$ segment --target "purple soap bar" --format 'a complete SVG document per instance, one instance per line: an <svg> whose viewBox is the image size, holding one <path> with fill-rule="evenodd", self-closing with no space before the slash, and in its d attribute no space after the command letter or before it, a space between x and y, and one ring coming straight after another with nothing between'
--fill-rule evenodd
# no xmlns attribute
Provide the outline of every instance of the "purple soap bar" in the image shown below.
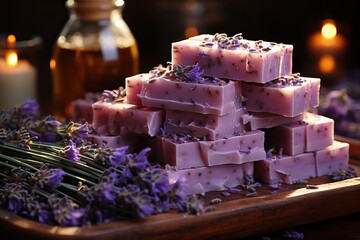
<svg viewBox="0 0 360 240"><path fill-rule="evenodd" d="M200 147L202 155L209 166L225 164L241 164L246 162L250 162L263 159L266 157L266 153L264 149L264 132L259 130L245 132L237 136L233 136L228 138L214 141L200 141Z"/></svg>
<svg viewBox="0 0 360 240"><path fill-rule="evenodd" d="M321 150L316 151L316 165L317 175L320 176L329 175L341 171L346 172L348 168L349 162L349 144L344 142L335 141L332 145L325 148Z"/></svg>
<svg viewBox="0 0 360 240"><path fill-rule="evenodd" d="M217 191L226 190L230 187L235 187L241 184L246 183L246 179L252 179L254 172L254 162L246 163L240 165L236 164L229 164L216 166L195 168L178 170L168 167L168 174L170 182L175 182L179 180L183 181L184 185L184 191L186 195L195 194L204 194L210 191Z"/></svg>
<svg viewBox="0 0 360 240"><path fill-rule="evenodd" d="M175 167L178 169L182 169L205 166L210 166L228 164L241 164L247 162L251 162L265 158L266 154L264 148L264 132L258 130L256 131L246 132L243 134L234 136L227 138L210 141L199 141L198 139L187 136L171 134L167 137L163 137L162 144L163 158L165 163Z"/></svg>
<svg viewBox="0 0 360 240"><path fill-rule="evenodd" d="M248 112L250 113L243 114L241 118L242 118L243 124L247 125L248 126L250 130L265 129L270 128L289 123L303 120L304 116L304 114L300 114L294 117L285 117L281 115L263 112Z"/></svg>
<svg viewBox="0 0 360 240"><path fill-rule="evenodd" d="M218 80L214 83L202 83L179 81L170 77L160 77L162 78L153 79L143 82L143 86L140 94L139 95L143 106L156 107L207 114L212 114L223 115L233 111L241 106L241 83L239 82Z"/></svg>
<svg viewBox="0 0 360 240"><path fill-rule="evenodd" d="M126 89L125 87L126 93L126 102L130 104L135 104L133 105L141 106L141 100L138 95L139 94L140 94L142 86L144 81L149 79L152 75L153 74L147 73L141 73L143 74L139 74L132 76L128 77L125 79L125 83Z"/></svg>
<svg viewBox="0 0 360 240"><path fill-rule="evenodd" d="M106 102L100 101L93 104L93 126L96 132L100 134L107 135L118 135L124 132L128 133L129 132L139 134L146 134L151 136L155 136L156 134L160 133L160 129L163 124L163 110L145 107L139 107L132 104L112 102Z"/></svg>
<svg viewBox="0 0 360 240"><path fill-rule="evenodd" d="M265 145L267 149L275 148L276 149L282 149L284 154L291 155L295 155L300 154L305 152L306 146L306 128L307 124L303 121L295 122L276 127L265 130L266 137L266 141Z"/></svg>
<svg viewBox="0 0 360 240"><path fill-rule="evenodd" d="M294 117L305 112L311 108L316 107L318 103L319 93L318 88L319 90L320 79L301 77L297 74L294 75L283 77L264 84L244 83L242 87L242 93L246 100L246 107L248 111L259 112L267 112L282 115L286 117Z"/></svg>
<svg viewBox="0 0 360 240"><path fill-rule="evenodd" d="M127 153L131 153L135 152L138 148L139 142L140 137L130 135L126 136L107 136L94 134L90 134L88 138L88 140L92 142L97 144L100 148L110 148L114 149L126 146L128 146Z"/></svg>
<svg viewBox="0 0 360 240"><path fill-rule="evenodd" d="M282 148L284 153L290 155L296 155L301 153L308 152L316 151L331 145L333 143L334 135L334 120L323 116L307 112L304 113L304 117L303 121L299 121L283 125L266 130L266 145L265 143L267 149L274 147L278 149Z"/></svg>
<svg viewBox="0 0 360 240"><path fill-rule="evenodd" d="M224 34L211 35L205 34L172 43L172 63L175 65L190 65L199 64L205 71L205 75L249 82L264 83L292 73L292 60L293 46L289 44L281 44L259 40L255 41L243 39L239 33L232 37L228 37Z"/></svg>
<svg viewBox="0 0 360 240"><path fill-rule="evenodd" d="M330 118L316 114L306 112L304 120L307 125L306 128L306 138L305 142L306 144L305 151L308 152L322 149L333 144L334 138L334 120Z"/></svg>
<svg viewBox="0 0 360 240"><path fill-rule="evenodd" d="M84 98L80 98L75 100L71 103L72 113L72 118L74 121L81 122L85 122L92 123L93 119L92 104L96 102L101 100L101 93L94 93L88 92L90 93L86 93Z"/></svg>
<svg viewBox="0 0 360 240"><path fill-rule="evenodd" d="M269 183L273 183L280 182L288 184L293 184L306 179L316 177L316 168L315 155L312 153L305 153L293 156L281 155L283 156L275 155L263 160L255 162L254 171L255 179L262 182Z"/></svg>
<svg viewBox="0 0 360 240"><path fill-rule="evenodd" d="M178 134L185 133L197 138L209 140L214 140L219 139L243 132L245 128L244 124L241 120L241 116L247 111L243 108L240 108L227 114L221 116L213 114L205 114L166 109L166 120L165 124L167 133L173 133Z"/></svg>

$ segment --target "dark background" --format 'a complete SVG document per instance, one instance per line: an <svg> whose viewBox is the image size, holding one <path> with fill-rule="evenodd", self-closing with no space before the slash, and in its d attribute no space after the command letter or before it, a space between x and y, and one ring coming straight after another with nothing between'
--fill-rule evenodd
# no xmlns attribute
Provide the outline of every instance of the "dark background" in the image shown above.
<svg viewBox="0 0 360 240"><path fill-rule="evenodd" d="M304 76L321 77L323 86L334 80L330 76L322 75L309 66L311 55L307 46L307 39L313 32L320 31L322 20L329 18L336 20L338 32L346 37L348 41L348 45L343 63L344 68L341 77L360 67L359 58L360 51L359 44L360 21L359 12L355 5L356 1L344 0L340 1L292 0L262 1L256 0L136 0L126 0L123 15L137 40L140 52L140 72L147 72L155 66L166 63L171 57L170 49L171 42L183 39L186 26L193 25L197 27L200 33L225 33L232 35L241 32L246 39L272 41L294 44L294 55L293 72L299 72ZM39 102L47 102L51 100L52 83L49 65L53 47L59 34L69 15L65 5L66 0L12 0L2 2L0 6L0 34L14 34L20 38L24 36L40 35L43 39L40 61L39 92Z"/></svg>

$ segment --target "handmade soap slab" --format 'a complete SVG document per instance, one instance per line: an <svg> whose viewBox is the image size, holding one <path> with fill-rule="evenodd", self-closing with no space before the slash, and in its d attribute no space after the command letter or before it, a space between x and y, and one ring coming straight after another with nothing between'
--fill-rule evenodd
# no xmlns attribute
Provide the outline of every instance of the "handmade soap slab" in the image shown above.
<svg viewBox="0 0 360 240"><path fill-rule="evenodd" d="M198 113L223 115L233 111L241 106L241 82L225 81L220 80L215 83L203 83L179 81L171 77L161 77L156 79L150 79L144 82L141 92L139 95L143 106L164 108Z"/></svg>
<svg viewBox="0 0 360 240"><path fill-rule="evenodd" d="M294 117L305 112L311 108L318 106L319 90L320 79L301 77L297 74L294 75L282 77L265 84L244 83L242 87L242 93L246 100L246 107L248 111L259 112L267 112L282 115L286 117Z"/></svg>
<svg viewBox="0 0 360 240"><path fill-rule="evenodd" d="M130 132L138 134L147 134L151 136L155 136L156 134L160 133L160 129L163 124L163 119L164 115L163 110L145 107L139 107L135 105L131 104L114 102L106 102L100 101L93 104L93 126L96 132L100 134L107 135L118 135L124 132Z"/></svg>
<svg viewBox="0 0 360 240"><path fill-rule="evenodd" d="M285 117L281 115L263 112L250 112L243 114L241 118L243 122L250 130L265 129L275 127L277 126L299 121L303 120L304 116L304 114L300 114L294 117Z"/></svg>
<svg viewBox="0 0 360 240"><path fill-rule="evenodd" d="M139 74L125 78L126 102L130 104L135 104L133 105L141 106L141 100L138 95L139 94L140 94L142 86L144 81L149 79L152 75L153 74L147 73L141 73L143 74Z"/></svg>
<svg viewBox="0 0 360 240"><path fill-rule="evenodd" d="M200 141L200 147L202 155L209 166L225 164L241 164L246 162L250 162L260 160L265 158L266 154L264 148L264 142L265 136L264 132L259 130L253 131L248 131L242 134L224 139L213 141Z"/></svg>
<svg viewBox="0 0 360 240"><path fill-rule="evenodd" d="M305 151L308 152L322 149L323 148L332 145L334 140L334 120L330 118L320 115L308 112L305 115L304 122L307 124L306 129Z"/></svg>
<svg viewBox="0 0 360 240"><path fill-rule="evenodd" d="M232 37L228 37L224 34L220 34L212 35L204 34L180 41L172 43L172 63L175 65L188 65L199 64L205 71L205 75L222 78L251 82L264 83L292 73L292 61L293 45L270 42L260 40L255 41L244 39L238 34Z"/></svg>
<svg viewBox="0 0 360 240"><path fill-rule="evenodd" d="M266 141L265 145L267 150L273 147L278 149L282 148L284 153L290 155L295 155L306 152L310 152L314 151L319 150L328 146L332 145L334 138L334 120L330 118L315 114L313 113L305 112L303 121L298 121L268 129L265 130L266 134Z"/></svg>
<svg viewBox="0 0 360 240"><path fill-rule="evenodd" d="M289 155L295 155L300 154L305 152L306 148L306 128L307 124L303 121L299 121L287 124L265 130L266 137L265 144L267 150L273 148L278 149L282 149L283 153Z"/></svg>
<svg viewBox="0 0 360 240"><path fill-rule="evenodd" d="M94 93L88 92L90 93L86 93L84 98L80 98L75 100L71 103L72 114L72 118L74 121L81 122L85 122L92 123L93 119L92 104L96 102L101 100L101 93Z"/></svg>
<svg viewBox="0 0 360 240"><path fill-rule="evenodd" d="M205 114L166 109L166 120L165 124L167 133L173 133L178 134L185 133L197 138L209 140L214 140L219 139L243 132L246 129L240 117L247 111L243 108L238 108L238 109L222 116L213 114Z"/></svg>
<svg viewBox="0 0 360 240"><path fill-rule="evenodd" d="M216 166L206 167L193 168L189 169L175 170L168 167L168 174L170 182L175 182L180 179L184 184L184 191L186 195L195 194L203 194L210 191L218 191L225 190L230 187L235 187L246 182L246 179L253 179L254 169L254 165L253 161L248 163L240 164L229 164Z"/></svg>
<svg viewBox="0 0 360 240"><path fill-rule="evenodd" d="M90 134L87 139L92 142L97 144L100 148L110 148L114 149L126 146L128 146L127 153L132 153L136 151L139 147L139 143L140 137L131 135L125 136L107 136L94 134Z"/></svg>
<svg viewBox="0 0 360 240"><path fill-rule="evenodd" d="M314 153L304 153L295 156L279 155L275 155L268 158L260 161L256 161L254 167L254 171L255 179L262 182L267 183L273 183L280 182L288 184L293 184L306 179L312 178L317 176L316 167L316 161Z"/></svg>
<svg viewBox="0 0 360 240"><path fill-rule="evenodd" d="M328 175L337 172L342 171L346 172L348 168L349 162L349 144L344 142L335 141L332 145L325 148L321 150L316 151L316 165L317 175L320 176Z"/></svg>
<svg viewBox="0 0 360 240"><path fill-rule="evenodd" d="M171 134L167 137L164 137L162 141L162 151L164 163L177 168L178 169L182 169L205 166L210 166L228 164L241 164L247 162L251 162L263 159L267 156L264 149L264 132L258 130L256 131L245 132L244 134L234 136L227 138L210 141L200 141L195 138L193 138L186 136Z"/></svg>

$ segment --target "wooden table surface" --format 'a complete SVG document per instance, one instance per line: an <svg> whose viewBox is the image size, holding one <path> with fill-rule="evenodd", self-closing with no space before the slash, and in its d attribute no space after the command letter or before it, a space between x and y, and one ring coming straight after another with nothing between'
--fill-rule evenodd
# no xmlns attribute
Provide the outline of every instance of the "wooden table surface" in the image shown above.
<svg viewBox="0 0 360 240"><path fill-rule="evenodd" d="M257 197L252 198L241 195L233 195L223 198L223 202L215 206L215 210L196 216L188 216L175 212L166 213L146 218L140 222L133 221L117 222L90 227L70 228L52 227L24 219L3 209L0 209L0 240L15 239L62 239L90 240L101 239L192 239L196 240L203 239L231 239L260 240L289 239L282 236L288 230L294 230L304 235L304 239L322 239L326 240L333 239L353 239L360 240L360 177L330 183L322 178L309 180L309 184L317 184L319 189L308 189L303 186L284 185L277 194L269 194L269 188L264 186L259 189ZM215 197L221 197L221 192L211 192L206 195L207 202ZM352 163L359 175L360 167L359 160Z"/></svg>

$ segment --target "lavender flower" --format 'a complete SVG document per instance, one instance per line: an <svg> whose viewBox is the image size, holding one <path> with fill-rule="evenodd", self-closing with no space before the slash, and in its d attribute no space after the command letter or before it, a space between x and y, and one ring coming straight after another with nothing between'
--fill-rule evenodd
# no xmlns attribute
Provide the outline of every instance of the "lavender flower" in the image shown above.
<svg viewBox="0 0 360 240"><path fill-rule="evenodd" d="M64 197L60 198L54 195L52 195L49 199L48 203L52 211L54 217L54 221L61 226L81 226L84 219L85 211L85 209L81 208L76 204L72 201L66 197Z"/></svg>
<svg viewBox="0 0 360 240"><path fill-rule="evenodd" d="M72 140L69 140L69 144L61 151L60 150L60 155L70 160L76 161L80 161L79 152Z"/></svg>
<svg viewBox="0 0 360 240"><path fill-rule="evenodd" d="M80 140L88 138L88 133L89 135L90 129L88 123L86 122L83 124L76 123L72 122L70 122L67 127L67 131L69 136L73 139L80 139Z"/></svg>
<svg viewBox="0 0 360 240"><path fill-rule="evenodd" d="M39 106L36 100L32 99L28 99L22 104L21 104L19 108L22 114L25 115L38 115L39 107Z"/></svg>
<svg viewBox="0 0 360 240"><path fill-rule="evenodd" d="M288 231L284 231L286 232L282 235L286 238L295 239L304 239L304 234L296 231L294 230L290 230Z"/></svg>
<svg viewBox="0 0 360 240"><path fill-rule="evenodd" d="M20 184L14 183L9 183L4 186L4 187L0 193L0 201L3 206L7 207L7 209L13 212L17 213L21 211L23 209L25 201L26 196L29 194L27 190Z"/></svg>
<svg viewBox="0 0 360 240"><path fill-rule="evenodd" d="M58 187L63 179L63 175L66 173L62 170L63 169L57 168L50 169L47 164L43 164L37 172L33 175L32 180L38 187L42 188L46 187L50 189L51 190L53 190Z"/></svg>
<svg viewBox="0 0 360 240"><path fill-rule="evenodd" d="M109 156L109 160L112 166L117 167L124 164L126 160L126 152L128 148L128 146L122 146L124 147L116 148L115 151Z"/></svg>

